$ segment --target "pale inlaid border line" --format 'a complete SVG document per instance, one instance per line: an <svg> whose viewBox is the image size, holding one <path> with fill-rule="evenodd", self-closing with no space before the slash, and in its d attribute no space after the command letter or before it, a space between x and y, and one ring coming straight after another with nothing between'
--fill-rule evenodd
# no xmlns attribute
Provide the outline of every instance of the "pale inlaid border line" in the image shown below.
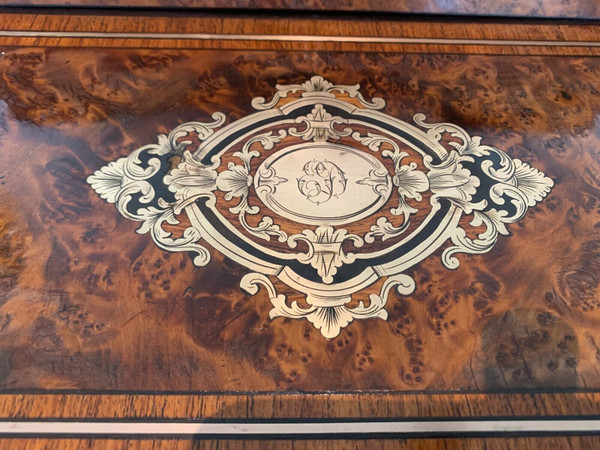
<svg viewBox="0 0 600 450"><path fill-rule="evenodd" d="M270 35L248 34L221 34L199 33L128 33L106 32L34 31L17 31L5 30L0 32L0 37L61 38L129 39L200 40L251 41L317 42L368 43L399 44L423 44L501 46L539 46L562 47L600 47L600 41L574 41L540 40L471 39L435 38L385 37L351 36L322 36L300 35Z"/></svg>
<svg viewBox="0 0 600 450"><path fill-rule="evenodd" d="M453 420L447 421L430 420L424 421L343 422L324 423L214 423L138 422L96 421L92 422L46 421L0 421L0 434L47 435L222 435L254 435L275 436L298 435L337 435L403 434L407 435L438 434L535 433L600 433L600 420ZM564 41L432 38L412 38L349 36L271 35L216 34L202 33L130 33L96 32L10 31L0 31L0 37L68 38L198 40L318 42L462 45L504 46L595 47L600 47L600 41Z"/></svg>
<svg viewBox="0 0 600 450"><path fill-rule="evenodd" d="M290 423L272 422L255 423L231 422L204 422L198 423L130 421L126 422L108 421L6 421L0 422L0 435L95 435L128 436L142 435L147 436L169 435L178 436L206 435L217 436L245 436L252 435L269 437L278 436L319 436L351 435L355 436L380 435L427 435L502 434L587 433L600 433L600 420L573 419L569 420L506 420L437 420L415 421L367 421Z"/></svg>

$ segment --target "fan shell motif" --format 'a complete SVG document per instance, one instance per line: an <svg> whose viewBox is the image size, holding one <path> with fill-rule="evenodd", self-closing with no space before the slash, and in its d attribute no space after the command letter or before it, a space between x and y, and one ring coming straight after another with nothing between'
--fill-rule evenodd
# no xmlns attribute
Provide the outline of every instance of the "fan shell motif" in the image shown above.
<svg viewBox="0 0 600 450"><path fill-rule="evenodd" d="M327 338L332 338L354 320L387 319L386 304L392 288L402 295L411 295L416 282L404 272L443 247L441 262L447 269L459 268L459 253L480 254L490 252L500 235L509 235L507 225L518 221L550 192L554 182L540 171L469 134L461 127L447 123L429 123L423 114L416 114L410 124L384 113L385 102L382 98L364 99L357 86L336 85L316 75L301 85L277 85L272 99L255 98L252 102L254 113L226 125L226 115L216 112L211 121L181 124L168 135L158 135L158 142L140 147L127 156L107 164L88 177L88 182L104 201L114 204L122 216L141 223L137 233L148 234L162 250L190 252L195 265L210 270L211 247L249 270L240 282L240 288L252 295L265 288L272 304L270 318L284 317L309 320ZM275 279L297 292L297 297L276 292ZM368 294L359 301L352 299L359 292ZM368 291L381 279L376 292Z"/></svg>

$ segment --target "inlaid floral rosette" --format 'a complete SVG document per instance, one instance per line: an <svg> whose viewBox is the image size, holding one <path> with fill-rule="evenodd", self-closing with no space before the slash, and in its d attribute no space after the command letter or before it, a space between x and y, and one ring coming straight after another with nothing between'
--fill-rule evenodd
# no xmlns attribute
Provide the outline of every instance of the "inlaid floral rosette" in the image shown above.
<svg viewBox="0 0 600 450"><path fill-rule="evenodd" d="M210 123L193 122L180 125L168 135L158 135L158 143L146 145L98 170L87 181L106 202L114 203L123 216L142 223L137 233L149 233L160 249L190 252L197 267L210 265L210 247L249 269L239 287L253 295L263 285L273 306L269 317L307 318L327 338L333 338L354 319L387 318L385 306L392 288L402 295L411 295L416 282L404 272L442 247L441 262L447 269L458 269L457 253L481 254L490 251L500 235L509 235L507 225L523 218L528 208L543 200L553 185L552 180L536 169L473 137L460 127L447 123L428 123L423 113L413 116L414 125L384 114L385 102L382 98L365 99L357 86L335 85L316 75L301 85L277 85L272 100L256 97L251 103L256 112L226 125L226 115L215 112ZM275 278L297 293L286 296L276 291ZM353 294L368 292L368 300L353 301Z"/></svg>

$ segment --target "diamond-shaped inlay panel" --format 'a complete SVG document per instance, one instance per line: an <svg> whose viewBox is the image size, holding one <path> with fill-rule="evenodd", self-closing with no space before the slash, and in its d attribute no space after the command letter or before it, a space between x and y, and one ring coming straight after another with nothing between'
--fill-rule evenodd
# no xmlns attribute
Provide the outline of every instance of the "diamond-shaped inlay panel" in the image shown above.
<svg viewBox="0 0 600 450"><path fill-rule="evenodd" d="M87 180L94 190L109 203L114 203L123 216L141 223L138 233L149 233L157 245L165 250L191 252L198 267L210 264L208 245L247 268L249 273L241 279L241 288L254 295L261 284L268 292L273 307L269 317L305 318L315 325L327 339L335 336L354 319L387 318L385 306L390 290L395 287L400 294L408 295L415 289L415 281L404 272L442 247L442 264L449 269L459 268L458 253L482 254L491 250L500 235L509 235L507 225L521 220L527 211L546 196L554 184L545 174L468 134L464 129L448 123L430 124L422 114L414 115L415 126L384 113L384 99L365 100L357 86L338 86L316 76L301 85L277 86L271 101L256 97L251 105L259 111L224 126L226 116L215 112L212 123L184 123L167 135L159 135L157 143L144 146L96 171ZM274 278L306 297L301 303L276 292ZM382 278L386 278L378 291L369 293L369 302L351 302L354 293L365 290ZM191 225L177 236L164 227L179 224L184 214Z"/></svg>

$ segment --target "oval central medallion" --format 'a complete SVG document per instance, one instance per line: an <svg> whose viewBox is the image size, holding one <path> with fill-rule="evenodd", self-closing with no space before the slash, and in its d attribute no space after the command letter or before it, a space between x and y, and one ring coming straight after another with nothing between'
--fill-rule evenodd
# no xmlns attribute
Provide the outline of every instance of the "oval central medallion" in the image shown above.
<svg viewBox="0 0 600 450"><path fill-rule="evenodd" d="M124 217L143 223L136 232L149 233L162 250L190 252L197 267L207 266L213 254L203 243L251 271L240 280L241 289L254 296L262 284L273 306L268 317L304 318L314 324L326 338L336 338L342 328L356 320L388 317L385 306L392 288L404 296L413 293L416 282L403 272L439 250L443 265L450 270L458 267L457 253L482 254L491 250L500 235L510 234L507 225L518 221L550 192L554 182L542 172L490 145L481 145L481 139L450 123L426 123L424 114L414 114L415 126L379 111L386 106L382 98L365 99L356 86L334 84L316 75L302 84L280 85L271 101L259 96L251 102L258 111L221 128L227 117L215 112L212 122L192 122L180 125L154 144L146 145L96 171L86 179L102 199L114 204ZM402 149L396 142L401 141L419 154L415 162ZM287 294L279 293L271 278L275 277L292 291ZM352 299L360 291L369 297L369 304ZM385 276L378 291L365 292ZM305 302L285 297L304 294ZM177 226L179 236L172 234L173 225ZM267 207L275 218L265 215Z"/></svg>
<svg viewBox="0 0 600 450"><path fill-rule="evenodd" d="M379 160L359 149L345 145L333 143L305 143L288 147L275 153L269 157L259 166L254 180L254 184L258 197L271 210L284 217L304 224L317 225L332 225L348 223L359 220L375 212L385 204L392 192L392 183L388 171Z"/></svg>

